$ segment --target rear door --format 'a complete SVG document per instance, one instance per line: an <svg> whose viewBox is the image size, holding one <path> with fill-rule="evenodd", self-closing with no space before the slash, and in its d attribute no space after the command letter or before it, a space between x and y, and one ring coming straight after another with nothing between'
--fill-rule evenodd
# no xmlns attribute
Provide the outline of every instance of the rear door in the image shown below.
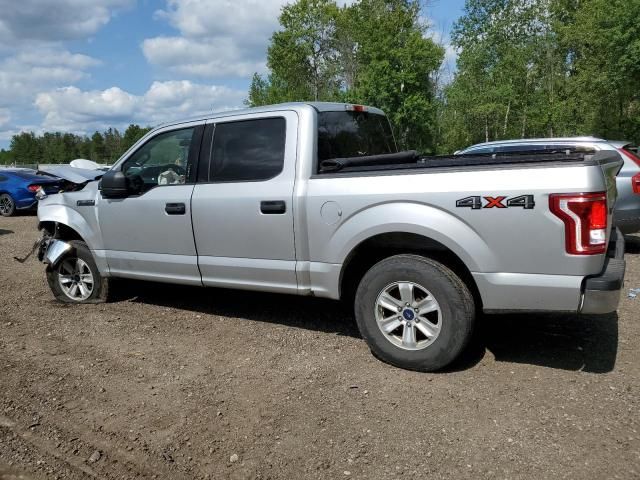
<svg viewBox="0 0 640 480"><path fill-rule="evenodd" d="M227 117L209 122L203 145L201 168L192 199L193 230L198 254L198 263L204 285L234 287L293 293L297 291L292 203L295 175L297 134L297 114L279 111L272 114L262 114Z"/></svg>

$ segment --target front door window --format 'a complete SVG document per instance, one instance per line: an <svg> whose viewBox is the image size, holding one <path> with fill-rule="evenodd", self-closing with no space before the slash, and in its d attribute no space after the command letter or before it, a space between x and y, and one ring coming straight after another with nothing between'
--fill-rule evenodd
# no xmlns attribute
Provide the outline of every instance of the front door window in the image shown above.
<svg viewBox="0 0 640 480"><path fill-rule="evenodd" d="M194 127L162 133L154 137L147 142L122 164L122 172L129 178L131 185L141 193L159 185L170 185L183 184L187 182L189 166L193 159L189 158L194 130Z"/></svg>

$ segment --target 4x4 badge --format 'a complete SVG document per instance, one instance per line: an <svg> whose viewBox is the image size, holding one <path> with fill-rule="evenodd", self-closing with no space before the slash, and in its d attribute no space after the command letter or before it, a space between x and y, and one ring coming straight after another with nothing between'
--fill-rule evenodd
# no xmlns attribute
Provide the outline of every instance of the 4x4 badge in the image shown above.
<svg viewBox="0 0 640 480"><path fill-rule="evenodd" d="M456 201L456 207L469 208L476 210L484 208L496 208L521 207L525 209L533 209L535 206L534 195L523 195L518 197L509 198L506 196L471 196L460 199Z"/></svg>

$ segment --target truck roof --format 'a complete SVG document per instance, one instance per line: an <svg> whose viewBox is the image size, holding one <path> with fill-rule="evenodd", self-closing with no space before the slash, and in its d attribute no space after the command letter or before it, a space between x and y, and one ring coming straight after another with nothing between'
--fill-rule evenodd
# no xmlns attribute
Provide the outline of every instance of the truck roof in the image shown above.
<svg viewBox="0 0 640 480"><path fill-rule="evenodd" d="M311 108L319 112L336 111L343 111L354 104L331 102L290 102L284 103L239 109L229 110L209 113L167 122L158 125L153 129L177 124L209 119L246 114L274 112L279 111L292 110L296 111ZM368 112L377 114L384 115L383 111L375 107L369 106L364 106Z"/></svg>

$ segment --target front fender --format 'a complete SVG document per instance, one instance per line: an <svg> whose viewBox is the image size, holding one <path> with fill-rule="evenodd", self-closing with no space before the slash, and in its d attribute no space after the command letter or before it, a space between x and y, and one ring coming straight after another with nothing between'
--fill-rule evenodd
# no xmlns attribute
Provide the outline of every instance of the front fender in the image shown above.
<svg viewBox="0 0 640 480"><path fill-rule="evenodd" d="M412 233L433 239L453 251L465 264L470 271L493 271L497 265L497 258L489 246L471 226L446 211L424 204L404 201L380 204L355 212L343 221L330 238L324 254L330 257L329 263L343 264L349 254L362 242L376 235L387 233Z"/></svg>
<svg viewBox="0 0 640 480"><path fill-rule="evenodd" d="M40 222L54 222L63 224L76 231L88 246L90 250L103 250L102 240L99 231L90 227L85 218L76 211L67 206L59 204L46 205L41 202L38 207L38 218Z"/></svg>

